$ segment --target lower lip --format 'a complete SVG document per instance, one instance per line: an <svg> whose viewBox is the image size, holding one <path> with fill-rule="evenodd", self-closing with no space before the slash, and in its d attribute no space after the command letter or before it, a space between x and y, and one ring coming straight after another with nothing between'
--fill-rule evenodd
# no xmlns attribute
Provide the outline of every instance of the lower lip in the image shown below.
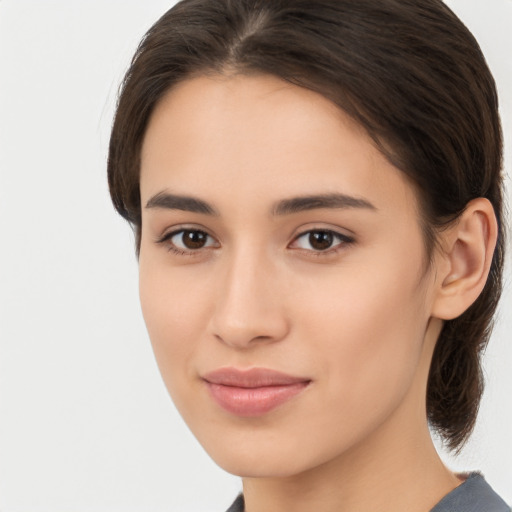
<svg viewBox="0 0 512 512"><path fill-rule="evenodd" d="M233 387L207 382L208 388L212 397L222 408L231 413L239 416L248 417L253 417L262 415L269 412L287 402L300 393L308 386L309 382L300 382L287 385L279 385L251 388Z"/></svg>

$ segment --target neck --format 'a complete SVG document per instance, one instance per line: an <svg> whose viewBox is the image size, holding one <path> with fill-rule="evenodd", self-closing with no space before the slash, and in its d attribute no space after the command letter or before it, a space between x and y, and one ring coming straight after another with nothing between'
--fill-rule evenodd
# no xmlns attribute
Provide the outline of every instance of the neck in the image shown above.
<svg viewBox="0 0 512 512"><path fill-rule="evenodd" d="M272 478L245 478L243 484L247 512L281 512L288 510L303 512L314 510L325 512L360 512L361 510L405 512L426 512L432 509L440 499L460 484L460 480L444 466L438 455L432 442L427 427L422 436L403 435L399 442L385 446L376 453L371 446L357 447L337 459L301 474L290 477Z"/></svg>

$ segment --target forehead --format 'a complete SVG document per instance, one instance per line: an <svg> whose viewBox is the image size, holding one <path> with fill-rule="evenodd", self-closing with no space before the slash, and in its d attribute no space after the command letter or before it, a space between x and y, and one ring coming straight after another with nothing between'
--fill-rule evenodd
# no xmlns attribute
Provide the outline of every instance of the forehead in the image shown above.
<svg viewBox="0 0 512 512"><path fill-rule="evenodd" d="M318 94L268 75L249 76L237 75L232 77L218 76L203 76L184 81L168 92L157 106L148 125L141 153L141 194L144 199L165 189L190 194L192 189L196 195L212 197L221 200L234 194L246 196L248 202L274 200L307 192L338 193L373 196L372 204L393 203L415 208L414 192L403 174L393 167L374 145L364 129L331 102Z"/></svg>

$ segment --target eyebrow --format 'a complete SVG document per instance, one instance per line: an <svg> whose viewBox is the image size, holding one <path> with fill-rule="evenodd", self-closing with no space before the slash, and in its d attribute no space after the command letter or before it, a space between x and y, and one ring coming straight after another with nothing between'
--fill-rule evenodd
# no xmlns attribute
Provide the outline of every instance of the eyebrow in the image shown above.
<svg viewBox="0 0 512 512"><path fill-rule="evenodd" d="M359 208L372 210L376 210L375 206L365 199L338 193L324 194L303 196L282 200L275 205L272 210L273 215L286 215L316 209L336 209Z"/></svg>
<svg viewBox="0 0 512 512"><path fill-rule="evenodd" d="M178 210L215 216L220 215L213 207L206 202L200 199L192 197L173 194L165 192L160 192L150 198L146 204L146 209L157 208L163 209Z"/></svg>
<svg viewBox="0 0 512 512"><path fill-rule="evenodd" d="M341 209L358 208L372 210L376 210L375 206L365 199L338 193L332 193L330 194L321 194L302 196L282 200L277 202L273 207L271 211L273 216L279 216L288 215L305 211L317 209ZM147 209L157 208L162 209L178 210L214 216L219 216L219 212L215 208L205 201L194 197L172 194L164 191L158 193L150 198L146 204Z"/></svg>

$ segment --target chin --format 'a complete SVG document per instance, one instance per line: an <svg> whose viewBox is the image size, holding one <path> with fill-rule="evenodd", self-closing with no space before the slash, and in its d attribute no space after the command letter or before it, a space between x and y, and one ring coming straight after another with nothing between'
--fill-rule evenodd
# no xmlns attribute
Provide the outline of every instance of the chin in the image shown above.
<svg viewBox="0 0 512 512"><path fill-rule="evenodd" d="M259 442L228 439L226 442L212 444L204 442L203 447L216 464L228 473L245 478L283 478L295 476L322 465L329 461L332 457L332 450L316 450L313 442L310 451L299 448L302 444L293 439L283 442L269 435L265 441Z"/></svg>
<svg viewBox="0 0 512 512"><path fill-rule="evenodd" d="M271 460L259 456L249 459L243 460L239 457L235 456L228 458L226 457L222 460L214 459L218 466L230 474L244 478L284 478L293 476L304 472L308 468L301 468L296 465L292 457L280 456L273 457Z"/></svg>

